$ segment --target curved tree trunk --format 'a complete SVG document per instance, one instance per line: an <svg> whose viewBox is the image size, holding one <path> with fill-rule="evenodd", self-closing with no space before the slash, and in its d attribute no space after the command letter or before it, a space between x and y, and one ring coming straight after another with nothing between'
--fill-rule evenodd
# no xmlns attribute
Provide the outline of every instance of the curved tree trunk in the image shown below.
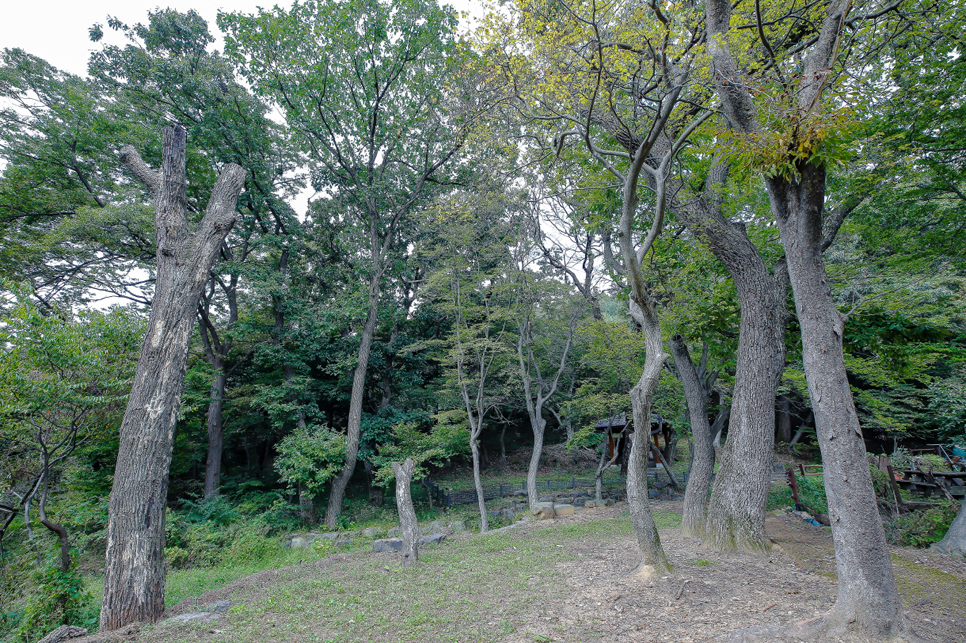
<svg viewBox="0 0 966 643"><path fill-rule="evenodd" d="M157 282L146 336L143 344L127 408L121 425L118 457L109 504L105 580L99 628L110 631L136 621L155 622L163 611L165 570L163 558L164 522L170 464L178 409L183 386L190 336L201 291L220 246L237 219L235 204L244 184L245 170L234 164L226 165L213 189L207 211L197 231L191 234L186 216L185 129L179 126L165 126L161 174L151 171L132 147L122 148L122 159L155 195L157 250Z"/></svg>
<svg viewBox="0 0 966 643"><path fill-rule="evenodd" d="M650 428L651 402L657 387L663 365L668 356L663 350L663 343L658 319L652 310L640 310L639 303L634 308L636 318L644 330L646 353L644 369L640 379L630 392L632 412L635 429L628 461L627 486L627 495L631 520L634 527L642 558L638 571L645 575L670 570L670 566L660 541L649 503L647 483L647 462L650 443Z"/></svg>
<svg viewBox="0 0 966 643"><path fill-rule="evenodd" d="M649 502L647 480L647 464L650 447L651 403L657 387L663 365L668 356L664 351L659 321L648 301L646 310L642 310L639 302L632 298L630 307L634 318L643 330L645 338L645 364L641 377L629 393L634 427L634 432L627 437L631 444L627 458L626 490L630 516L641 555L641 561L635 571L646 577L656 572L669 571L671 567L661 544Z"/></svg>
<svg viewBox="0 0 966 643"><path fill-rule="evenodd" d="M360 445L362 412L365 390L365 383L372 342L378 319L381 269L377 269L370 282L369 292L370 304L362 332L357 364L354 371L347 428L346 464L342 471L333 479L324 520L326 528L336 529L342 509L342 505L347 487L355 469Z"/></svg>
<svg viewBox="0 0 966 643"><path fill-rule="evenodd" d="M802 176L795 183L776 178L767 181L771 203L785 249L802 337L803 361L824 467L824 479L834 543L838 581L838 597L831 613L821 621L823 631L855 631L885 637L904 631L901 608L882 524L878 511L866 456L866 449L847 376L842 343L846 318L836 309L822 259L822 216L825 197L825 167L804 163L798 168Z"/></svg>
<svg viewBox="0 0 966 643"><path fill-rule="evenodd" d="M480 457L478 440L471 437L471 449L474 480L474 487L476 491L478 503L478 507L481 517L480 528L480 532L484 533L488 531L488 516L482 484L480 468Z"/></svg>
<svg viewBox="0 0 966 643"><path fill-rule="evenodd" d="M703 538L706 530L708 502L714 463L714 454L707 412L707 392L702 384L692 361L684 338L679 335L671 337L669 345L686 398L692 432L692 459L683 506L682 530L685 535Z"/></svg>
<svg viewBox="0 0 966 643"><path fill-rule="evenodd" d="M944 554L955 557L966 558L966 500L964 500L957 515L943 539L940 542L933 544L932 549Z"/></svg>
<svg viewBox="0 0 966 643"><path fill-rule="evenodd" d="M542 452L546 422L541 419L537 419L535 423L531 418L531 424L533 431L534 439L533 448L527 474L527 484L528 502L531 510L538 501L537 484L537 476L539 464Z"/></svg>
<svg viewBox="0 0 966 643"><path fill-rule="evenodd" d="M419 535L418 524L411 496L411 481L415 466L412 459L407 458L402 465L396 462L392 463L396 481L396 493L397 507L401 525L401 532L403 545L401 552L401 566L406 567L414 566L418 559L418 551L417 547Z"/></svg>

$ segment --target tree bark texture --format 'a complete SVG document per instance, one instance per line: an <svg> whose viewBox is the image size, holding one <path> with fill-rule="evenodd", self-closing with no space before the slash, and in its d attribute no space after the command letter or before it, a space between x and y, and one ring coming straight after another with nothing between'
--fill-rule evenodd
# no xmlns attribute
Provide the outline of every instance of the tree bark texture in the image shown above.
<svg viewBox="0 0 966 643"><path fill-rule="evenodd" d="M163 135L163 160L160 174L150 169L130 145L122 149L121 157L135 175L150 188L155 197L157 256L157 278L147 333L143 343L127 408L121 425L118 457L109 505L105 579L100 625L101 630L112 630L137 621L155 622L163 611L165 571L163 558L164 524L170 462L177 416L183 385L190 336L201 291L220 246L237 219L235 204L244 184L245 170L234 164L226 165L213 189L205 215L196 232L191 233L186 216L186 132L181 126L166 126Z"/></svg>
<svg viewBox="0 0 966 643"><path fill-rule="evenodd" d="M940 542L933 544L932 549L947 555L962 558L966 558L966 501L963 501L957 515L943 539Z"/></svg>
<svg viewBox="0 0 966 643"><path fill-rule="evenodd" d="M732 252L715 252L731 274L738 293L741 310L735 377L727 440L724 447L709 506L706 542L718 550L740 549L763 552L771 547L764 528L767 497L770 485L774 445L775 397L785 358L785 291L771 274L758 252L742 230L731 240L725 242Z"/></svg>
<svg viewBox="0 0 966 643"><path fill-rule="evenodd" d="M644 369L639 380L630 392L632 412L635 430L629 456L626 483L629 512L642 557L638 570L647 574L670 570L670 566L660 541L649 503L647 481L647 463L650 444L650 430L651 402L657 387L663 365L668 356L663 350L663 343L658 319L652 310L645 310L634 316L644 329L646 353Z"/></svg>
<svg viewBox="0 0 966 643"><path fill-rule="evenodd" d="M825 167L802 164L798 182L770 179L767 184L786 255L801 330L804 366L824 468L824 479L835 550L839 588L837 600L828 620L831 628L865 631L884 637L903 629L899 602L884 532L877 507L866 457L866 449L847 376L842 343L846 318L836 309L822 259L821 245L825 179Z"/></svg>
<svg viewBox="0 0 966 643"><path fill-rule="evenodd" d="M224 438L222 414L227 378L224 359L219 356L214 359L212 364L214 375L211 387L211 394L207 416L207 426L208 446L205 471L204 492L204 499L211 499L219 495L222 456L224 445Z"/></svg>
<svg viewBox="0 0 966 643"><path fill-rule="evenodd" d="M769 199L780 233L801 330L804 367L822 455L838 577L838 598L830 613L812 622L788 628L785 632L801 638L853 633L878 640L903 633L905 627L880 517L872 488L865 446L847 378L842 343L845 318L835 307L822 259L823 225L826 173L824 164L802 161L796 163L797 177L774 176L765 178ZM744 132L757 132L760 127L748 84L730 51L731 7L729 0L710 0L705 4L708 48L721 107L732 127ZM851 0L834 0L828 4L820 30L801 62L801 85L796 88L799 109L807 112L819 105L829 72L834 65Z"/></svg>
<svg viewBox="0 0 966 643"><path fill-rule="evenodd" d="M739 549L762 552L770 547L764 527L774 445L774 403L785 357L785 286L782 280L772 274L759 252L747 235L744 225L728 220L722 213L720 191L727 177L727 166L720 163L712 167L701 195L686 201L673 200L670 206L686 223L690 231L705 243L730 274L738 292L740 307L740 320L734 388L727 443L720 454L721 460L709 505L704 537L707 543L719 550Z"/></svg>
<svg viewBox="0 0 966 643"><path fill-rule="evenodd" d="M415 466L413 460L407 458L402 465L393 461L392 466L395 473L397 509L399 514L402 538L401 565L406 568L415 565L418 559L418 551L417 547L419 535L419 529L411 495L411 482Z"/></svg>
<svg viewBox="0 0 966 643"><path fill-rule="evenodd" d="M714 454L707 411L707 392L701 382L683 337L676 335L671 338L669 344L679 378L684 389L688 409L692 435L692 459L683 506L682 530L685 535L704 538L706 530L708 505L708 495L710 490L714 463Z"/></svg>
<svg viewBox="0 0 966 643"><path fill-rule="evenodd" d="M372 342L378 319L381 273L381 269L377 268L370 281L369 294L370 304L362 332L357 364L354 371L347 428L346 462L344 469L333 479L324 520L326 528L333 529L337 527L347 486L355 470L360 445L362 412L365 390L365 383Z"/></svg>

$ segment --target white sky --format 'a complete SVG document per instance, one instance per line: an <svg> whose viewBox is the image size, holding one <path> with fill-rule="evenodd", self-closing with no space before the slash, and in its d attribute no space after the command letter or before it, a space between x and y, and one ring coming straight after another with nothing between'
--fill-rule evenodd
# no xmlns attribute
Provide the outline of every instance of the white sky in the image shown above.
<svg viewBox="0 0 966 643"><path fill-rule="evenodd" d="M252 13L259 6L270 7L276 4L287 7L292 4L289 0L21 0L4 0L0 16L0 48L20 48L43 59L60 69L79 75L85 75L90 52L100 45L89 41L88 30L95 22L104 25L105 41L121 45L124 39L107 27L107 16L114 16L126 24L146 23L148 11L157 8L173 8L183 12L193 8L208 21L210 33L218 37L216 16L219 9ZM449 0L445 2L463 11L479 6L473 0ZM221 49L220 38L215 45Z"/></svg>

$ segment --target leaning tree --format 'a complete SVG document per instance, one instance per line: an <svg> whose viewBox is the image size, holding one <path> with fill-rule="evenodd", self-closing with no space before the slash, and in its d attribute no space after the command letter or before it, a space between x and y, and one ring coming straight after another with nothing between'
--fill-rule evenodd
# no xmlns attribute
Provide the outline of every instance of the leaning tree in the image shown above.
<svg viewBox="0 0 966 643"><path fill-rule="evenodd" d="M721 133L730 138L734 159L763 173L772 213L780 231L801 332L804 367L823 459L839 587L837 601L829 613L813 621L791 627L797 639L846 632L880 638L902 634L905 629L888 550L871 483L865 444L852 396L843 355L843 335L847 317L836 309L822 257L827 171L836 158L842 123L829 90L850 46L863 40L854 36L859 26L880 18L897 9L901 3L833 1L798 8L787 2L772 7L763 15L760 5L735 7L727 0L709 0L705 5L706 37L715 90L729 128ZM764 52L766 65L748 66L747 51ZM747 23L754 29L738 28Z"/></svg>
<svg viewBox="0 0 966 643"><path fill-rule="evenodd" d="M120 430L119 451L109 505L104 592L100 620L101 630L115 629L136 621L156 622L164 608L165 565L163 558L165 513L169 473L177 416L183 387L190 338L201 292L220 247L237 220L236 201L244 185L245 172L239 165L226 164L212 189L205 215L194 232L187 217L186 130L178 124L164 127L161 171L151 169L132 146L122 147L121 160L154 197L157 256L155 290L146 336L142 345L132 388Z"/></svg>

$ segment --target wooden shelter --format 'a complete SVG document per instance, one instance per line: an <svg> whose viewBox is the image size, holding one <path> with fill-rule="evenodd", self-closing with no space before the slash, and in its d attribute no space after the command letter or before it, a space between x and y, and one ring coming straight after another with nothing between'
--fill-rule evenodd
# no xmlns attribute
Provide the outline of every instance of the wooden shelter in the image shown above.
<svg viewBox="0 0 966 643"><path fill-rule="evenodd" d="M595 430L599 432L607 432L609 453L611 460L617 455L616 462L620 463L622 473L626 474L627 460L632 434L634 430L633 419L625 413L620 413L599 421L595 425ZM672 439L672 426L659 414L652 414L650 435L653 443L650 453L648 466L653 467L658 463L666 465L667 449Z"/></svg>

